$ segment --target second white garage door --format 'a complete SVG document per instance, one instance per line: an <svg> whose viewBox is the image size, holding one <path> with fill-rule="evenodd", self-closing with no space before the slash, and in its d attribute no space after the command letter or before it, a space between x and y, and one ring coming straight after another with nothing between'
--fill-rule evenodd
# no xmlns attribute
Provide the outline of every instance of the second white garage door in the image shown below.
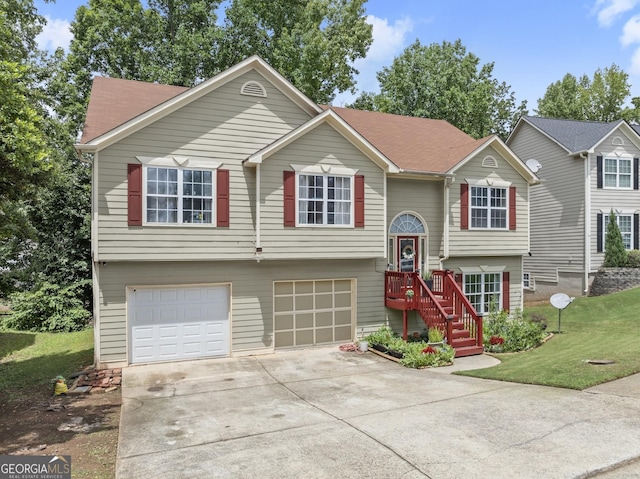
<svg viewBox="0 0 640 479"><path fill-rule="evenodd" d="M230 339L229 318L230 290L228 285L175 287L131 288L128 295L128 308L130 363L146 363L207 357L224 356L229 354Z"/></svg>

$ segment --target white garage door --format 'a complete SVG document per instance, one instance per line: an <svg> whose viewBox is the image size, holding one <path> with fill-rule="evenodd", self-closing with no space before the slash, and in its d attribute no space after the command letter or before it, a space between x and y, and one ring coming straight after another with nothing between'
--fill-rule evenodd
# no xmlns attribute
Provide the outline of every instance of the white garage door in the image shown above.
<svg viewBox="0 0 640 479"><path fill-rule="evenodd" d="M229 355L229 286L215 286L134 288L129 290L128 307L130 363L145 363Z"/></svg>

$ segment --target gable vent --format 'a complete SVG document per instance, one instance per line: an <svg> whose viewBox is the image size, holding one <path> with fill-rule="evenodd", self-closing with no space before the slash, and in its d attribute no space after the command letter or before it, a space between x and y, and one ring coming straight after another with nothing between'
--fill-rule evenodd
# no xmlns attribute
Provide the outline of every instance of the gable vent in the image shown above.
<svg viewBox="0 0 640 479"><path fill-rule="evenodd" d="M492 156L488 156L483 159L482 163L482 167L491 168L496 168L498 167L498 163L496 159Z"/></svg>
<svg viewBox="0 0 640 479"><path fill-rule="evenodd" d="M624 145L624 141L621 137L617 136L612 139L612 145L622 146Z"/></svg>
<svg viewBox="0 0 640 479"><path fill-rule="evenodd" d="M254 81L249 81L244 83L241 89L240 93L244 95L263 97L267 96L265 88L258 82Z"/></svg>

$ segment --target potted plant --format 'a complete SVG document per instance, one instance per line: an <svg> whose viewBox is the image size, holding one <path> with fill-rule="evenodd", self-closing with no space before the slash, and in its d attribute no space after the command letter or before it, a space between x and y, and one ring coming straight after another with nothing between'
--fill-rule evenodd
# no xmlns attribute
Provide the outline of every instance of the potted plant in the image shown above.
<svg viewBox="0 0 640 479"><path fill-rule="evenodd" d="M428 329L428 345L434 348L439 348L444 346L444 334L442 330L436 327L433 327Z"/></svg>
<svg viewBox="0 0 640 479"><path fill-rule="evenodd" d="M422 275L423 279L428 289L433 290L433 283L432 274L429 270L425 268Z"/></svg>

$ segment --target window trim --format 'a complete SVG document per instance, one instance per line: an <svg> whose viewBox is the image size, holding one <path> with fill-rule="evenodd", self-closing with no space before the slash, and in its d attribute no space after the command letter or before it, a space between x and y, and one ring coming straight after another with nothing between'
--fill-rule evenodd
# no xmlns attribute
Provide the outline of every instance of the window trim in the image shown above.
<svg viewBox="0 0 640 479"><path fill-rule="evenodd" d="M316 227L325 228L355 228L355 176L356 170L340 167L315 165L302 167L297 167L297 165L293 165L295 172L295 227L306 228L312 228ZM348 178L350 195L349 206L349 216L350 222L347 224L331 224L326 222L328 213L327 208L323 209L323 223L301 223L299 214L300 200L300 185L299 180L301 175L308 176L322 176L325 180L330 177L339 178ZM323 181L323 205L327 205L329 201L326 195L329 181Z"/></svg>
<svg viewBox="0 0 640 479"><path fill-rule="evenodd" d="M522 281L523 289L530 290L532 291L535 290L535 286L533 276L530 272L526 271L523 271L523 277ZM524 278L526 277L527 279Z"/></svg>
<svg viewBox="0 0 640 479"><path fill-rule="evenodd" d="M616 216L616 220L618 224L618 228L620 229L620 225L619 223L620 217L630 217L630 231L627 233L630 237L630 248L625 248L626 251L630 251L638 247L634 243L634 235L635 227L634 223L635 215L633 212L629 212L621 211L620 212L613 210ZM606 213L602 212L602 252L605 253L605 246L607 230L611 209ZM620 231L621 235L623 235L622 229ZM624 241L624 235L623 237L623 243Z"/></svg>
<svg viewBox="0 0 640 479"><path fill-rule="evenodd" d="M622 156L624 157L617 157L614 155L602 155L602 188L612 190L632 190L634 187L634 161L632 157ZM629 176L629 186L620 187L620 161L627 161L630 165L628 176ZM607 175L612 175L612 173L607 173L606 166L608 160L612 160L616 162L616 186L607 186Z"/></svg>
<svg viewBox="0 0 640 479"><path fill-rule="evenodd" d="M470 275L481 275L482 279L482 290L479 294L481 295L482 305L484 310L484 297L486 293L485 290L485 275L493 274L498 275L499 281L499 288L497 305L499 309L497 310L503 310L504 294L504 269L498 268L492 268L488 269L480 268L465 268L462 272L462 289L465 296L469 297L466 286L467 286L467 277ZM480 316L488 315L491 311L480 311L476 310ZM469 299L469 300L473 306L473 302Z"/></svg>
<svg viewBox="0 0 640 479"><path fill-rule="evenodd" d="M202 161L193 161L186 159L183 164L187 163L189 166L176 165L176 161L170 159L172 163L168 165L167 158L152 158L157 161L143 163L142 172L142 226L149 227L167 227L212 228L217 227L218 213L217 209L218 197L217 183L218 175L217 176L219 163L213 164L207 162L205 167ZM148 168L161 168L174 169L178 171L178 203L177 207L178 211L178 218L181 218L183 214L182 207L182 202L184 198L181 192L182 180L182 172L187 170L196 171L212 171L211 218L211 222L205 223L176 222L174 223L149 222L147 219L147 201L148 195L147 190Z"/></svg>
<svg viewBox="0 0 640 479"><path fill-rule="evenodd" d="M510 229L510 190L509 186L497 185L493 185L469 184L468 202L469 202L468 210L469 220L468 222L469 230L474 230L485 231L489 230L498 231L506 231ZM488 203L487 207L480 207L472 205L473 197L473 188L487 188L488 192L488 196L487 197ZM487 227L475 226L473 224L473 213L474 209L487 210ZM493 207L490 205L491 199L491 190L504 190L505 206L503 207ZM504 227L495 227L491 226L491 212L494 210L504 211L505 215L505 223Z"/></svg>

